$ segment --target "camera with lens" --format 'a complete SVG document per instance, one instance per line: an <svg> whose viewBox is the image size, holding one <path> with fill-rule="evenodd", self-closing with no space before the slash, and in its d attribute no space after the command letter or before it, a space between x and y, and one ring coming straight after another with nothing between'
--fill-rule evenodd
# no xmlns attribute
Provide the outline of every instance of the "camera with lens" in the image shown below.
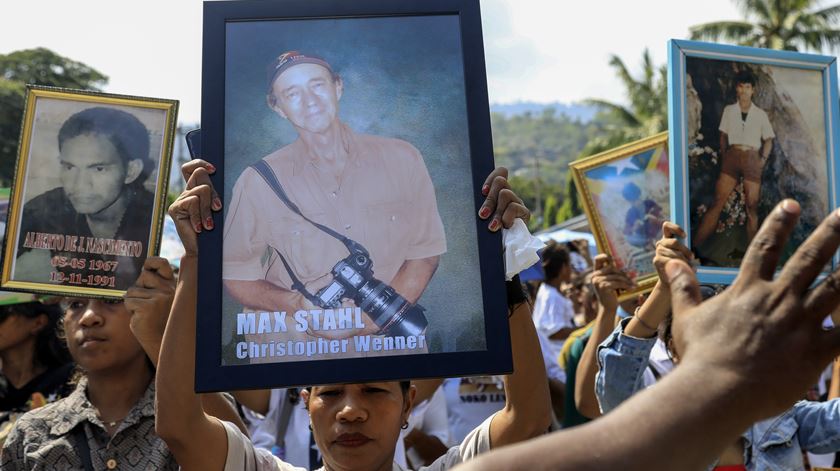
<svg viewBox="0 0 840 471"><path fill-rule="evenodd" d="M348 247L350 254L338 262L332 269L333 280L314 295L322 308L339 308L343 299L352 299L356 305L368 314L380 329L380 333L395 336L421 335L429 323L424 314L425 310L422 306L409 302L391 287L373 276L373 263L367 250L358 243L351 241Z"/></svg>

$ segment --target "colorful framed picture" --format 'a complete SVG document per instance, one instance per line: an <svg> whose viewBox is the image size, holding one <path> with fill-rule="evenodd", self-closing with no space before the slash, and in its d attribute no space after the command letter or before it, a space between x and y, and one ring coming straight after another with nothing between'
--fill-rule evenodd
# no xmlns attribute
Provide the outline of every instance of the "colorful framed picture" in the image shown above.
<svg viewBox="0 0 840 471"><path fill-rule="evenodd" d="M158 253L177 114L177 101L32 86L28 86L18 157L8 212L0 285L3 290L31 292L72 296L121 297L139 275L146 257Z"/></svg>
<svg viewBox="0 0 840 471"><path fill-rule="evenodd" d="M669 207L668 134L664 132L605 152L570 163L574 180L595 238L599 252L608 254L612 257L617 268L624 270L637 284L636 288L622 293L619 299L624 300L651 291L658 278L653 265L656 241L661 238L662 224L670 215Z"/></svg>
<svg viewBox="0 0 840 471"><path fill-rule="evenodd" d="M688 244L699 262L698 277L703 282L732 283L748 244L763 220L776 204L784 198L794 198L802 207L801 217L784 251L783 262L805 240L832 208L837 208L838 101L836 57L687 41L672 40L669 44L669 114L671 153L671 204L673 220L689 232ZM836 257L827 270L838 264Z"/></svg>
<svg viewBox="0 0 840 471"><path fill-rule="evenodd" d="M200 256L197 387L200 391L500 373L511 371L500 234L489 232L477 218L483 182L493 166L478 0L313 2L296 0L280 2L245 1L205 3L201 156L217 168L213 181L225 204L212 229L199 235Z"/></svg>

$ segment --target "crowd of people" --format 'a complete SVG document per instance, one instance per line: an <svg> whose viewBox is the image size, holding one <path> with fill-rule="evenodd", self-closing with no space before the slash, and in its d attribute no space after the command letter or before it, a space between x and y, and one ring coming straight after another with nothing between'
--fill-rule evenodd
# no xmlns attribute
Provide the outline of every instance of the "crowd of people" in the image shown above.
<svg viewBox="0 0 840 471"><path fill-rule="evenodd" d="M647 298L619 302L619 293L635 285L606 254L592 258L582 245L551 242L542 252L543 280L537 284L508 281L508 311L515 372L508 376L331 385L197 395L194 391L198 229L191 219L214 208L207 164L197 159L184 166L185 176L197 175L170 209L185 248L177 276L166 258L148 257L139 278L122 299L44 298L0 307L0 437L3 441L0 464L3 470L66 469L327 470L449 469L464 462L468 469L647 469L788 470L831 465L840 446L840 362L828 365L840 348L840 335L831 329L840 299L835 274L814 287L811 283L840 244L840 216L833 213L774 277L783 244L800 209L793 201L782 202L755 236L737 281L728 290L698 285L691 271L692 252L682 244L683 229L665 222L653 262L660 279ZM496 169L485 184L485 202L506 228L528 213L507 186L505 169Z"/></svg>

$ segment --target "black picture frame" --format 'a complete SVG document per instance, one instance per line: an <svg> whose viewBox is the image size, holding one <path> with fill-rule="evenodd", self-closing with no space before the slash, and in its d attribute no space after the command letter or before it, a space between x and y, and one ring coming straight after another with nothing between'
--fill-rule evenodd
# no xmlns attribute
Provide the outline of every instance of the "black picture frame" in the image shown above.
<svg viewBox="0 0 840 471"><path fill-rule="evenodd" d="M484 349L435 352L394 356L288 361L254 364L225 364L222 340L227 331L224 327L223 242L225 209L213 215L215 230L202 232L199 238L199 275L196 367L196 390L200 392L323 384L509 373L513 370L504 285L501 232L492 233L487 228L487 222L476 217L483 200L481 188L485 178L494 168L479 0L420 0L406 1L358 0L351 2L340 0L295 0L273 1L204 2L202 105L202 157L218 169L211 178L216 189L226 204L232 188L225 181L226 126L233 120L226 121L226 112L231 104L225 82L229 79L228 61L234 61L229 52L228 27L288 21L348 20L355 21L390 19L397 21L447 16L456 24L463 78L463 102L453 101L451 107L463 106L467 122L462 124L468 153L461 164L470 174L457 190L467 196L459 199L466 210L459 214L459 221L474 234L474 242L446 236L448 245L454 242L474 248L476 255L473 260L458 260L450 265L471 266L481 290L479 301L483 325ZM438 205L454 191L450 181L443 188L432 174ZM277 55L298 46L275 51ZM262 77L265 72L261 69L254 72ZM430 314L430 326L435 316ZM444 227L449 223L443 216ZM266 101L264 96L255 99Z"/></svg>

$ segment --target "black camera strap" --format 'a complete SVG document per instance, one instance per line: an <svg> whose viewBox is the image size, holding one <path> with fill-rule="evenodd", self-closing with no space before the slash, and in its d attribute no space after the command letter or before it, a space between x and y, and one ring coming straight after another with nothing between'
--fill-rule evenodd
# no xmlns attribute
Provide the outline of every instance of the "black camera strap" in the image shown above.
<svg viewBox="0 0 840 471"><path fill-rule="evenodd" d="M326 226L313 221L302 214L298 206L290 200L276 176L274 172L264 159L259 161L250 166L255 169L266 182L276 195L289 209L320 230L335 238L344 244L347 249L352 253L354 247L362 247L358 243ZM282 253L274 247L272 247L279 257L290 277L292 282L292 289L297 290L316 306L320 305L320 300L308 291L305 286L294 273Z"/></svg>

